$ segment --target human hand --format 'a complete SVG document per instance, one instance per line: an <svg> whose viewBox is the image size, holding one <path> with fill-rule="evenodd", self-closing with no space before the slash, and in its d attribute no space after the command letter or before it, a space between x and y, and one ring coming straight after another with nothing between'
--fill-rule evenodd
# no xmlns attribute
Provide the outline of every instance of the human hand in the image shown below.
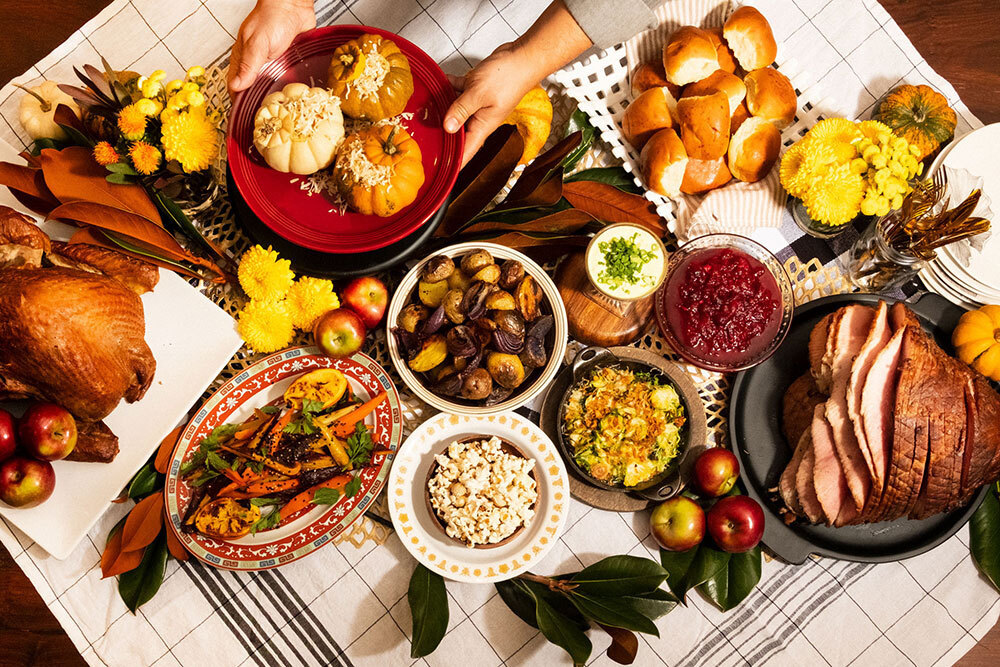
<svg viewBox="0 0 1000 667"><path fill-rule="evenodd" d="M452 84L461 94L447 110L444 121L444 129L451 134L457 132L464 124L466 128L464 152L462 162L463 167L479 149L485 140L508 116L521 99L542 77L526 62L523 52L511 42L500 46L488 57L462 77L450 77Z"/></svg>
<svg viewBox="0 0 1000 667"><path fill-rule="evenodd" d="M257 4L246 17L241 25L233 47L228 72L228 84L231 94L246 89L253 83L262 65L284 52L299 33L312 29L316 24L313 0L258 0Z"/></svg>

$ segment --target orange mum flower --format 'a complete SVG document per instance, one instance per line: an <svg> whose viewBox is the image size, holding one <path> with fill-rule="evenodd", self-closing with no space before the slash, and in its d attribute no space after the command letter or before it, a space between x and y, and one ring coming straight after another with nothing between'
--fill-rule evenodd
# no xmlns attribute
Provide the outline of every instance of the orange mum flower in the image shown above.
<svg viewBox="0 0 1000 667"><path fill-rule="evenodd" d="M145 175L149 175L156 171L160 164L161 160L161 153L157 148L145 142L138 141L132 144L129 150L129 155L136 170L140 173Z"/></svg>
<svg viewBox="0 0 1000 667"><path fill-rule="evenodd" d="M122 109L119 113L117 123L119 129L124 137L129 140L137 140L142 138L145 132L147 121L147 116L137 108L136 104L130 104Z"/></svg>
<svg viewBox="0 0 1000 667"><path fill-rule="evenodd" d="M105 166L116 163L120 160L120 156L112 145L106 141L100 141L95 146L93 150L93 154L96 162L101 165Z"/></svg>

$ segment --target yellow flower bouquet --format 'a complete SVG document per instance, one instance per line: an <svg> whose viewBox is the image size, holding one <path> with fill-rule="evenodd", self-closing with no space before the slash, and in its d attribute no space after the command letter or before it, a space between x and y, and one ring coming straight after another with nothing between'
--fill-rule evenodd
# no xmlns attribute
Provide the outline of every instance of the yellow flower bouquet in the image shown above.
<svg viewBox="0 0 1000 667"><path fill-rule="evenodd" d="M878 121L855 122L840 118L821 120L785 152L781 160L780 173L781 183L790 195L799 199L809 218L805 223L797 217L797 222L808 232L816 235L827 236L840 231L859 215L882 216L902 206L903 198L912 188L909 181L922 173L923 166L918 159L919 149L893 133L889 127Z"/></svg>

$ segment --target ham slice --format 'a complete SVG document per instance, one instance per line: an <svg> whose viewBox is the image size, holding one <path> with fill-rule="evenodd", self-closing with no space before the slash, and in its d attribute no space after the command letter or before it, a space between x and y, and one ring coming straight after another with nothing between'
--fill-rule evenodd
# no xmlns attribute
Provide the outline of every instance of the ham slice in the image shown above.
<svg viewBox="0 0 1000 667"><path fill-rule="evenodd" d="M811 331L808 346L808 353L810 364L810 369L814 378L819 378L824 372L822 364L823 358L826 352L827 340L829 336L831 324L834 318L835 313L829 313L821 319Z"/></svg>
<svg viewBox="0 0 1000 667"><path fill-rule="evenodd" d="M782 420L782 427L783 433L788 443L798 443L803 433L810 429L816 405L825 401L826 397L818 391L811 373L805 373L793 382L786 391L783 397Z"/></svg>
<svg viewBox="0 0 1000 667"><path fill-rule="evenodd" d="M967 386L966 396L967 422L968 435L966 448L972 447L969 464L962 486L963 490L961 496L966 501L970 499L982 485L996 480L1000 473L1000 397L983 376L977 374Z"/></svg>
<svg viewBox="0 0 1000 667"><path fill-rule="evenodd" d="M832 429L825 415L825 403L816 407L811 433L815 458L813 474L814 487L827 524L833 526L841 515L845 504L853 504L844 474L834 446Z"/></svg>
<svg viewBox="0 0 1000 667"><path fill-rule="evenodd" d="M862 509L867 499L871 482L871 475L868 464L855 435L853 423L849 417L847 394L853 363L867 340L875 319L875 312L869 307L853 305L842 309L843 314L830 336L833 340L831 364L831 384L830 397L826 404L825 416L831 428L834 446L857 512Z"/></svg>
<svg viewBox="0 0 1000 667"><path fill-rule="evenodd" d="M854 431L854 435L867 466L871 483L872 493L879 493L884 481L882 477L884 470L876 467L874 454L865 433L861 410L863 389L867 378L877 355L888 343L892 335L888 319L888 307L884 301L880 301L874 320L864 343L858 352L851 369L846 394L846 403L847 413Z"/></svg>
<svg viewBox="0 0 1000 667"><path fill-rule="evenodd" d="M871 494L863 515L866 519L873 518L877 513L887 479L892 447L894 422L892 417L895 403L898 367L901 351L904 329L899 329L874 358L864 383L860 407L860 414L866 441L873 458L873 465L877 478L882 481L876 493Z"/></svg>
<svg viewBox="0 0 1000 667"><path fill-rule="evenodd" d="M811 431L807 430L803 435L802 449L803 453L801 462L795 474L795 486L797 499L807 519L812 523L818 523L824 520L824 516L821 504L817 495L814 483L815 451L812 445Z"/></svg>
<svg viewBox="0 0 1000 667"><path fill-rule="evenodd" d="M831 391L833 364L837 338L836 334L840 327L840 322L844 316L847 309L842 308L832 313L825 329L825 340L823 345L824 351L817 366L812 367L814 377L817 386L821 392L828 395ZM811 334L810 347L813 343L812 336L819 336L817 330L823 331L822 320ZM818 337L816 343L818 349Z"/></svg>
<svg viewBox="0 0 1000 667"><path fill-rule="evenodd" d="M779 482L779 492L787 508L794 514L798 516L804 516L805 512L797 493L796 482L796 476L807 448L811 447L811 440L807 435L808 431L803 431L790 461L781 475Z"/></svg>

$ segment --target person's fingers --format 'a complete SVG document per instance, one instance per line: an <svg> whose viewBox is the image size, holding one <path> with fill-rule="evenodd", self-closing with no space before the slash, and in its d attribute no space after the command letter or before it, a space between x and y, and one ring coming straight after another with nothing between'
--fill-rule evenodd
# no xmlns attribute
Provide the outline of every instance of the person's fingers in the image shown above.
<svg viewBox="0 0 1000 667"><path fill-rule="evenodd" d="M460 92L465 89L465 76L461 77L449 74L446 74L447 80L448 78L450 84L455 90Z"/></svg>
<svg viewBox="0 0 1000 667"><path fill-rule="evenodd" d="M241 51L241 58L238 65L236 76L230 83L231 90L238 91L248 88L254 81L258 72L269 56L267 39L259 33L254 33L244 41Z"/></svg>
<svg viewBox="0 0 1000 667"><path fill-rule="evenodd" d="M233 45L227 75L227 82L230 89L234 92L237 90L233 87L234 81L237 77L242 57L242 33L237 38Z"/></svg>
<svg viewBox="0 0 1000 667"><path fill-rule="evenodd" d="M446 113L443 125L446 132L453 133L457 132L466 122L471 117L483 106L481 95L474 88L470 88L462 93L449 108Z"/></svg>
<svg viewBox="0 0 1000 667"><path fill-rule="evenodd" d="M475 115L469 119L466 125L465 140L462 161L463 168L478 151L482 146L486 138L496 129L497 125L487 120L485 120L479 115Z"/></svg>

